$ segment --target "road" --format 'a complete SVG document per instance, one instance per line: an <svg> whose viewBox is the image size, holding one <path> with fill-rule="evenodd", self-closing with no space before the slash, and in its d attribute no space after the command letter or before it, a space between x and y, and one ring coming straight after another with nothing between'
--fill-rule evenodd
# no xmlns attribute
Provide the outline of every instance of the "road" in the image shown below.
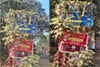
<svg viewBox="0 0 100 67"><path fill-rule="evenodd" d="M39 63L40 67L49 67L49 57L41 57L39 61Z"/></svg>
<svg viewBox="0 0 100 67"><path fill-rule="evenodd" d="M100 67L100 53L95 53L93 57L93 59L94 63L98 66L95 67Z"/></svg>

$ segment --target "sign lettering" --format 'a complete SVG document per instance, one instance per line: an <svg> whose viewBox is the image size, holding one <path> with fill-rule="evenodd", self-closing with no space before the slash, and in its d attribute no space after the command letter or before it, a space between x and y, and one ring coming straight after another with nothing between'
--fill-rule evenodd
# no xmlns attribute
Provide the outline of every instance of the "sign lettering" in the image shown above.
<svg viewBox="0 0 100 67"><path fill-rule="evenodd" d="M80 51L86 50L87 46L88 39L88 35L87 34L79 33L72 33L74 34L67 33L65 30L64 34L65 33L63 37L63 38L60 39L60 44L59 51L68 53L77 51L81 52Z"/></svg>

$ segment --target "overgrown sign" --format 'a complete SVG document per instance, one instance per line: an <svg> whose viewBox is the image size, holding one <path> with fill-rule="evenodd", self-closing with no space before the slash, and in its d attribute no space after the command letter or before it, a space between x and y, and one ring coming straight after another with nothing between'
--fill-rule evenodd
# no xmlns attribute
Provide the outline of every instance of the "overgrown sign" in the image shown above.
<svg viewBox="0 0 100 67"><path fill-rule="evenodd" d="M33 56L28 56L32 54L31 51L32 53L32 42L31 40L36 37L36 35L38 36L39 34L38 33L42 34L45 31L43 30L48 31L49 27L47 16L45 12L43 11L46 10L42 8L42 4L39 2L30 0L30 3L29 1L25 1L13 0L11 1L7 0L5 1L1 1L2 6L1 15L0 19L2 19L1 24L2 30L0 32L3 34L1 38L3 41L2 40L2 45L4 50L3 51L6 49L9 49L9 54L8 59L6 60L7 62L6 66L4 65L3 66L7 67L11 66L9 67L16 67L16 63L17 63L15 59L13 58L19 58L19 56L22 60L21 61L20 59L21 63L23 59L25 61L18 66L19 67L39 67L38 64L39 56L34 54ZM19 42L17 43L16 39L18 39ZM5 59L7 58L3 55L2 55ZM8 53L4 53L3 52L1 53L6 54ZM7 48L4 47L8 46L7 47ZM2 63L4 64L5 64L6 63ZM15 46L14 44L15 42ZM5 9L6 8L8 9Z"/></svg>
<svg viewBox="0 0 100 67"><path fill-rule="evenodd" d="M63 19L62 18L64 19L65 26L75 26L76 24L76 26L80 24L82 25L80 26L84 26L89 27L89 26L93 27L93 15L92 17L93 13L93 4L90 2L82 2L78 1L80 2L70 1L65 1L61 2L58 6L57 4L56 12L59 16L60 14L60 17L63 17L59 19Z"/></svg>
<svg viewBox="0 0 100 67"><path fill-rule="evenodd" d="M31 40L27 40L23 39L19 40L15 38L14 41L13 45L14 45L12 48L10 55L12 58L20 58L25 56L29 56L32 55L33 43ZM18 43L18 41L19 41L19 42Z"/></svg>
<svg viewBox="0 0 100 67"><path fill-rule="evenodd" d="M88 38L87 34L77 33L67 33L65 30L64 35L60 42L62 42L60 44L59 51L68 53L78 51L82 51L86 50L87 46Z"/></svg>

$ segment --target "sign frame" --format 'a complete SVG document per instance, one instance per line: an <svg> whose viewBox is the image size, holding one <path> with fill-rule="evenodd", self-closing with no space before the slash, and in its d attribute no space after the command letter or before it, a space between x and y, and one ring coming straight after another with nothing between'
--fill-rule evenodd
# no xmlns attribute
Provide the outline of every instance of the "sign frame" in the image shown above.
<svg viewBox="0 0 100 67"><path fill-rule="evenodd" d="M59 50L60 52L65 53L73 53L70 51L63 51L62 52L61 47L64 43L64 41L61 41L60 43ZM85 51L89 50L88 49L88 36L87 34L87 38ZM80 52L80 51L79 50L79 52Z"/></svg>
<svg viewBox="0 0 100 67"><path fill-rule="evenodd" d="M21 59L23 57L16 57L12 56L12 53L14 49L13 48L15 47L12 47L10 54L11 57L13 58L17 58ZM33 55L33 40L32 43L32 51L31 52L27 52L27 53L31 53L32 57ZM17 50L15 51L19 51L21 50ZM25 52L23 51L22 51L20 52Z"/></svg>

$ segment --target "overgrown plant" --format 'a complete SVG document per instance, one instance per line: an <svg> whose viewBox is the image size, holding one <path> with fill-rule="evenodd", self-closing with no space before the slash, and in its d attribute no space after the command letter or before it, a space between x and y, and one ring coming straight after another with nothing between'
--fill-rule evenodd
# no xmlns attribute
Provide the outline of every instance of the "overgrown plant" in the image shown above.
<svg viewBox="0 0 100 67"><path fill-rule="evenodd" d="M99 8L95 8L99 6L99 1L98 0L91 0L92 2L89 2L90 0L87 1L87 0L74 0L72 1L72 0L55 0L55 1L53 1L51 0L50 2L51 2L51 5L52 7L51 7L52 8L50 12L52 13L50 15L51 15L51 22L50 22L50 32L52 37L51 38L52 39L52 42L51 45L53 47L55 48L54 46L56 46L57 47L57 45L54 45L54 44L57 44L54 42L54 38L57 41L57 39L59 39L63 35L63 32L64 30L67 30L67 31L72 33L72 32L86 33L89 34L90 32L94 30L96 31L96 34L97 34L99 28L99 26L98 26L98 16L99 16L98 13L100 12L98 11L99 10ZM68 66L68 67L86 67L87 64L87 67L89 67L89 63L91 65L92 61L91 61L91 58L93 56L93 53L92 53L93 51L90 50L85 52L83 51L83 52L79 53L78 52L75 52L77 54L77 57L75 57L73 58L71 57L71 60L68 61L66 61L70 63L71 60L74 60L74 62L72 63L73 65L69 66L66 64L67 66L64 67L67 67ZM82 19L82 17L84 14L85 10L80 7L80 6L82 6L82 4L88 4L89 5L91 3L95 6L93 6L93 23L94 23L93 27L81 27L80 23L81 24L81 22L80 19ZM74 3L70 5L75 6L75 3L77 2L79 6L78 6L80 10L83 10L81 11L82 12L82 15L78 17L79 21L76 22L79 22L79 25L75 25L75 24L73 24L73 27L70 27L70 26L65 26L65 22L68 22L70 20L70 21L73 21L71 20L72 17L69 16L69 18L67 17L67 18L64 18L65 15L68 15L71 14L71 11L70 10L66 10L66 8L68 8L68 7L66 7L67 4L71 2L71 3ZM58 62L54 65L59 64L60 62ZM75 55L73 54L70 56ZM80 59L77 61L78 58ZM51 51L53 48L51 48ZM56 50L55 51L53 50L54 53ZM82 53L85 53L84 55ZM58 56L55 56L59 58ZM62 55L62 53L60 55ZM73 64L75 62L75 64ZM79 63L81 63L80 65ZM52 66L52 64L50 64ZM85 57L82 57L85 56ZM55 62L55 59L54 59ZM86 63L86 66L85 63ZM52 59L51 60L52 61ZM61 60L59 59L59 60ZM88 61L88 60L90 60ZM85 61L87 61L85 62ZM79 64L79 66L78 65ZM73 4L74 4L74 5ZM89 28L90 28L90 29ZM83 55L83 56L82 55ZM57 59L57 58L56 58ZM62 63L62 62L61 62ZM82 62L83 62L83 63ZM64 65L63 65L64 66ZM59 66L58 67L59 67ZM95 67L95 66L94 67Z"/></svg>
<svg viewBox="0 0 100 67"><path fill-rule="evenodd" d="M23 37L24 38L25 38L30 35L26 32L31 29L28 28L28 24L29 26L32 20L30 18L28 23L27 21L29 19L27 18L27 14L28 16L30 12L29 12L27 11L28 12L21 10L16 10L18 11L12 10L7 14L6 15L5 19L6 25L7 26L3 26L1 27L5 29L1 30L2 33L6 32L5 33L7 34L3 36L5 37L1 38L5 41L5 45L8 46L12 44L14 40L15 36L16 37L19 39ZM24 19L25 23L24 24L20 22ZM19 18L22 14L23 13L24 14L22 18L21 16L20 20ZM31 12L32 13L34 13L35 12ZM18 15L16 14L19 13ZM33 15L34 15L35 14L33 14Z"/></svg>
<svg viewBox="0 0 100 67"><path fill-rule="evenodd" d="M81 2L83 1L72 1L60 0L59 4L56 4L55 8L53 8L55 9L51 11L55 12L53 13L57 15L56 16L52 18L51 19L50 25L51 27L50 32L53 36L55 39L61 38L59 37L62 36L63 32L63 30L65 30L73 32L81 32L86 31L86 27L86 26L81 27L81 26L83 23L84 18L82 21L82 19L85 14L87 6L89 7L87 8L89 8L93 9L89 6L91 5L93 5L93 3L85 1ZM72 14L73 11L74 13L73 9L74 11L77 7L77 14L79 14L79 16L70 15ZM92 30L91 27L88 27L87 29L91 31ZM90 14L94 16L92 12L93 11L92 9L90 13L89 11ZM93 7L94 7L94 11L96 8L95 3ZM75 17L77 17L76 21L75 18ZM84 5L84 9L83 7ZM73 5L74 4L76 5Z"/></svg>
<svg viewBox="0 0 100 67"><path fill-rule="evenodd" d="M28 28L28 25L30 25L32 21L32 17L34 16L35 12L33 11L28 11L18 10L14 11L16 10L11 10L8 14L7 13L5 18L6 26L2 26L2 28L5 28L0 32L4 32L7 34L3 36L5 37L1 38L5 41L5 45L9 47L10 46L11 46L14 41L14 38L19 38L17 39L26 38L27 39L29 35L27 32L27 31L31 29ZM8 59L8 63L11 62L9 63L13 63L13 61L9 60ZM30 15L31 12L31 15L29 19L28 16L29 15ZM8 64L7 64L7 66L13 66ZM23 21L25 23L20 23ZM34 23L33 24L36 22L34 21L33 20ZM21 16L23 17L20 17Z"/></svg>
<svg viewBox="0 0 100 67"><path fill-rule="evenodd" d="M1 38L5 41L3 42L2 40L2 44L0 44L2 47L3 45L2 50L3 48L2 52L3 50L2 55L2 57L4 57L4 60L3 59L2 62L3 65L5 63L3 62L5 59L6 57L4 55L8 56L7 55L7 53L4 53L5 48L6 50L10 48L9 47L10 46L13 42L15 37L17 37L19 39L23 38L31 40L29 39L33 39L33 37L36 37L32 35L34 34L30 34L30 35L26 32L31 29L28 28L28 25L29 27L31 21L34 21L32 22L37 24L38 31L37 29L37 34L39 33L43 34L44 31L48 32L49 28L48 17L44 11L45 9L42 8L42 4L41 3L36 1L30 0L30 2L26 0L27 1L19 0L11 0L13 1L5 0L7 1L1 0L2 9L0 13L1 13L1 15L0 19L2 19L1 23L2 27L1 25L2 29L1 27L2 30L0 32L2 32L2 36ZM24 24L20 24L19 22L23 20L24 22ZM34 16L37 16L37 23L36 21L35 23L36 19ZM33 19L33 20L31 19L32 17ZM33 30L32 32L34 32ZM6 46L7 46L8 46L7 48ZM22 18L19 18L20 17ZM34 27L33 28L34 30Z"/></svg>
<svg viewBox="0 0 100 67"><path fill-rule="evenodd" d="M91 50L86 50L88 51L76 52L69 54L69 57L72 57L72 58L68 61L69 63L73 60L74 61L72 65L70 66L73 67L87 67L93 65L95 65L92 60L94 52ZM76 57L73 57L71 56L76 55Z"/></svg>
<svg viewBox="0 0 100 67"><path fill-rule="evenodd" d="M95 65L92 60L94 52L91 50L86 50L88 51L76 52L70 53L69 56L66 56L66 54L64 54L58 51L55 55L57 57L54 61L53 63L53 67L87 67L91 65Z"/></svg>
<svg viewBox="0 0 100 67"><path fill-rule="evenodd" d="M2 26L2 28L4 28L1 32L5 33L7 34L3 36L5 37L1 38L5 41L5 45L9 47L8 48L11 46L10 50L13 49L12 48L12 43L14 42L14 38L21 39L22 38L26 38L27 39L29 35L27 32L27 31L31 29L28 28L28 25L30 25L32 21L31 18L34 14L34 11L29 12L31 11L15 10L17 11L13 10L10 10L10 11L7 15L6 13L5 22L6 22L6 26ZM11 60L13 60L9 55L8 60L7 59L8 62L6 66L12 66L14 65L15 67L14 63L13 65L11 65L11 63L15 62ZM31 12L32 13L30 18L27 18L28 14L29 16ZM25 23L20 23L23 21ZM28 19L29 21L30 22L27 21ZM34 21L33 21L34 23L36 22ZM10 53L11 51L9 53L10 56ZM20 17L21 16L23 17Z"/></svg>
<svg viewBox="0 0 100 67"><path fill-rule="evenodd" d="M38 55L34 54L33 56L24 57L21 59L21 63L17 66L20 67L40 67L38 64L40 57Z"/></svg>
<svg viewBox="0 0 100 67"><path fill-rule="evenodd" d="M66 61L71 59L69 58L71 57L66 56L66 54L64 54L59 51L55 54L56 58L54 59L53 66L54 67L70 67L71 66L73 61L70 62L70 63Z"/></svg>

